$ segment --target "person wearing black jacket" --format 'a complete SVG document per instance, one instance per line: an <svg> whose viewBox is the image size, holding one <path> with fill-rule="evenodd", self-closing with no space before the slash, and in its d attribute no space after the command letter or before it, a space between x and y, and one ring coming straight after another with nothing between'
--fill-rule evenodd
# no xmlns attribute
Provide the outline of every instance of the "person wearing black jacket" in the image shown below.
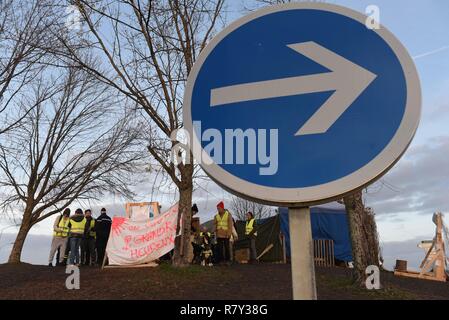
<svg viewBox="0 0 449 320"><path fill-rule="evenodd" d="M84 235L81 244L81 264L87 266L91 266L97 263L96 256L96 231L95 227L96 220L92 217L92 213L90 209L86 209L85 212L86 223L84 231Z"/></svg>
<svg viewBox="0 0 449 320"><path fill-rule="evenodd" d="M102 207L101 211L101 215L96 219L95 225L96 239L97 255L97 259L98 265L102 266L105 255L105 252L111 228L112 223L112 219L106 214L106 209Z"/></svg>
<svg viewBox="0 0 449 320"><path fill-rule="evenodd" d="M192 217L196 215L199 211L197 205L195 204L194 203L191 209L192 215ZM191 233L198 233L199 231L198 229L197 231L193 224L193 220L192 218L191 225Z"/></svg>

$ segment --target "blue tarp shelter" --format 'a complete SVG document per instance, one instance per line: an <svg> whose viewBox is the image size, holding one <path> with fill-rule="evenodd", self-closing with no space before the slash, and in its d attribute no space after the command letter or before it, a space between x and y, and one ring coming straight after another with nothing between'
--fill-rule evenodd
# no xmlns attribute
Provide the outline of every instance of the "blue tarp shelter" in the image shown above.
<svg viewBox="0 0 449 320"><path fill-rule="evenodd" d="M336 259L347 262L352 261L352 253L347 216L346 212L343 206L340 208L334 206L334 208L324 207L311 207L311 214L312 236L314 240L321 239L328 239L334 241L334 253ZM290 256L290 236L289 229L288 208L279 208L280 220L280 228L285 237L286 241L287 256Z"/></svg>

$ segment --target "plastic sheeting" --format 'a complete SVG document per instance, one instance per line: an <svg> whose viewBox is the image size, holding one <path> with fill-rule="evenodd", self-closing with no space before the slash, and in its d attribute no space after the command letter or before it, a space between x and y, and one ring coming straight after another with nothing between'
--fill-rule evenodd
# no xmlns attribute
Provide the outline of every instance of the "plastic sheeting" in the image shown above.
<svg viewBox="0 0 449 320"><path fill-rule="evenodd" d="M348 223L346 212L344 208L311 207L311 215L312 235L313 239L326 239L334 241L334 253L336 259L347 262L352 261L352 249L350 239ZM281 224L280 223L281 230L284 235L286 240L287 256L290 256L290 240L288 212L288 208L279 208Z"/></svg>
<svg viewBox="0 0 449 320"><path fill-rule="evenodd" d="M271 249L264 254L259 260L262 262L278 262L283 260L283 249L280 237L280 220L278 215L265 219L256 221L256 228L257 232L256 243L256 249L257 255L261 254L266 249L271 245L272 245ZM245 239L245 221L236 221L236 230L240 239ZM235 245L235 249L249 246L249 243L244 241L238 241Z"/></svg>

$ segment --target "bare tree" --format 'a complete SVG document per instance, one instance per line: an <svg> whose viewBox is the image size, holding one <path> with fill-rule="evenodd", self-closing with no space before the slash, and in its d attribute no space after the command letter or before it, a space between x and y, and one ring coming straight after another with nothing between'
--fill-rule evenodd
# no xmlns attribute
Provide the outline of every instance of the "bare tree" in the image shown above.
<svg viewBox="0 0 449 320"><path fill-rule="evenodd" d="M86 199L94 199L110 191L131 197L130 184L132 174L138 168L142 154L138 142L139 134L131 116L122 111L123 106L118 104L108 87L103 85L93 77L75 68L68 68L56 78L44 73L35 85L27 100L23 100L21 106L26 114L20 126L1 136L0 167L2 173L0 184L3 189L3 209L13 210L22 216L20 228L9 258L9 263L18 263L26 236L33 225L57 213L75 201ZM28 112L28 104L34 104L35 108Z"/></svg>
<svg viewBox="0 0 449 320"><path fill-rule="evenodd" d="M233 195L231 204L232 212L233 216L238 220L246 220L246 214L251 211L254 215L255 219L263 219L272 216L274 212L273 208L259 203L253 202Z"/></svg>
<svg viewBox="0 0 449 320"><path fill-rule="evenodd" d="M20 95L28 90L30 84L33 80L42 70L43 64L49 62L44 50L40 49L44 44L51 43L53 38L51 29L55 26L55 12L49 4L49 0L36 0L26 1L4 0L0 2L0 119L2 123L0 127L0 134L12 129L20 123L27 113L20 113L15 102L16 98L20 99ZM29 105L28 112L35 106Z"/></svg>
<svg viewBox="0 0 449 320"><path fill-rule="evenodd" d="M76 0L72 2L77 6L87 31L78 47L68 41L61 39L70 53L68 57L78 65L134 102L148 117L149 131L148 151L163 171L177 187L179 195L179 213L183 223L182 237L176 239L175 252L173 261L175 265L189 264L186 253L188 252L190 229L194 166L193 161L172 163L170 153L178 141L170 138L179 129L183 127L182 118L182 104L185 82L198 55L212 37L219 22L224 0L162 0L158 1L142 0L125 0L121 2ZM95 51L96 58L92 60L82 53ZM179 151L189 159L193 158L190 151Z"/></svg>

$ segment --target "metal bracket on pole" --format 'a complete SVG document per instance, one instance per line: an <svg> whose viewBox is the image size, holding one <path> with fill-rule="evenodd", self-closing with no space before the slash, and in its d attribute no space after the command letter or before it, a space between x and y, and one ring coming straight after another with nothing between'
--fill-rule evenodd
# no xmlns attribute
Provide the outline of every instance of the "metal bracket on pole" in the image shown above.
<svg viewBox="0 0 449 320"><path fill-rule="evenodd" d="M311 226L310 207L306 207L304 208L289 208L290 249L292 278L293 298L295 300L317 300L313 247L313 243Z"/></svg>

